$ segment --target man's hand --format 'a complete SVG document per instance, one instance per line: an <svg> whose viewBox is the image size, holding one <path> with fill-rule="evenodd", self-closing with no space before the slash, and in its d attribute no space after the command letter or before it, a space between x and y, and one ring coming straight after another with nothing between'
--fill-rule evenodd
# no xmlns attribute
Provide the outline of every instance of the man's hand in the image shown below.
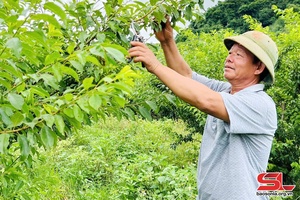
<svg viewBox="0 0 300 200"><path fill-rule="evenodd" d="M128 51L130 57L134 57L133 61L136 62L142 62L146 68L149 72L154 73L155 69L160 66L162 66L162 65L151 50L143 43L134 41L130 41L132 42L130 43L132 46Z"/></svg>
<svg viewBox="0 0 300 200"><path fill-rule="evenodd" d="M162 30L157 32L154 32L156 37L160 43L167 43L172 40L173 40L173 29L171 25L170 18L169 16L166 17L167 21L165 23L163 22L162 26Z"/></svg>

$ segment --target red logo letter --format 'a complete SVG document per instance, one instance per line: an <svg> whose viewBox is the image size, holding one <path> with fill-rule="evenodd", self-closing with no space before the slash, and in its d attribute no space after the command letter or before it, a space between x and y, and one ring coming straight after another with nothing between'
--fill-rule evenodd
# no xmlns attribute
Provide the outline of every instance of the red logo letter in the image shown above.
<svg viewBox="0 0 300 200"><path fill-rule="evenodd" d="M264 172L266 173L262 173L257 176L257 180L260 184L260 185L257 190L260 191L276 191L280 190L291 191L295 188L295 185L282 185L283 181L283 176L281 172Z"/></svg>

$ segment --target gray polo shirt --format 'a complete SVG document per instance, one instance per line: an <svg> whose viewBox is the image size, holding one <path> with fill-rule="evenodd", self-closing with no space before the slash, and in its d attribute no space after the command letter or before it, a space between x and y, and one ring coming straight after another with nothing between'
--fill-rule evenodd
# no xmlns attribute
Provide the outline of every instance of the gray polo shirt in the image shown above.
<svg viewBox="0 0 300 200"><path fill-rule="evenodd" d="M202 140L198 163L197 181L198 187L198 195L197 199L206 200L249 200L268 199L268 196L257 196L256 193L259 185L256 178L259 173L266 171L273 138L277 125L277 117L275 104L271 98L263 91L264 85L260 84L253 85L238 92L233 95L229 94L231 87L230 83L209 79L194 72L192 78L206 85L221 94L230 119L230 124L224 121L209 115L207 119L203 135Z"/></svg>

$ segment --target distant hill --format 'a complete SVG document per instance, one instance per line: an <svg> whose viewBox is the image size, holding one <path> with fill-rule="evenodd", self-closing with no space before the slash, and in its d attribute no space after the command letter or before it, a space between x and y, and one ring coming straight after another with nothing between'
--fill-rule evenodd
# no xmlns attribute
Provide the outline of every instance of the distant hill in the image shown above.
<svg viewBox="0 0 300 200"><path fill-rule="evenodd" d="M236 0L226 0L224 1L219 1L217 5L208 9L204 14L203 19L198 19L190 23L190 28L195 32L209 32L212 30L217 30L225 28L229 28L235 30L238 34L249 30L248 24L246 24L243 18L243 15L249 15L261 22L263 26L269 26L273 25L277 23L278 18L272 9L272 5L276 5L278 8L283 9L293 7L295 11L300 12L300 0ZM273 27L281 28L277 26Z"/></svg>

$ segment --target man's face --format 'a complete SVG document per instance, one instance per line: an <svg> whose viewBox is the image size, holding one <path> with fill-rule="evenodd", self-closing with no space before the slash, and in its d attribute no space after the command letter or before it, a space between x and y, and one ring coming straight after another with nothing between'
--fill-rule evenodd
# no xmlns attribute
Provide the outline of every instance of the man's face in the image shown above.
<svg viewBox="0 0 300 200"><path fill-rule="evenodd" d="M229 49L229 54L226 59L225 62L224 72L224 76L229 82L233 82L233 81L242 83L243 82L252 82L257 77L254 75L256 68L257 70L257 64L253 64L254 55L252 53L242 46L238 44L234 44L230 50Z"/></svg>

